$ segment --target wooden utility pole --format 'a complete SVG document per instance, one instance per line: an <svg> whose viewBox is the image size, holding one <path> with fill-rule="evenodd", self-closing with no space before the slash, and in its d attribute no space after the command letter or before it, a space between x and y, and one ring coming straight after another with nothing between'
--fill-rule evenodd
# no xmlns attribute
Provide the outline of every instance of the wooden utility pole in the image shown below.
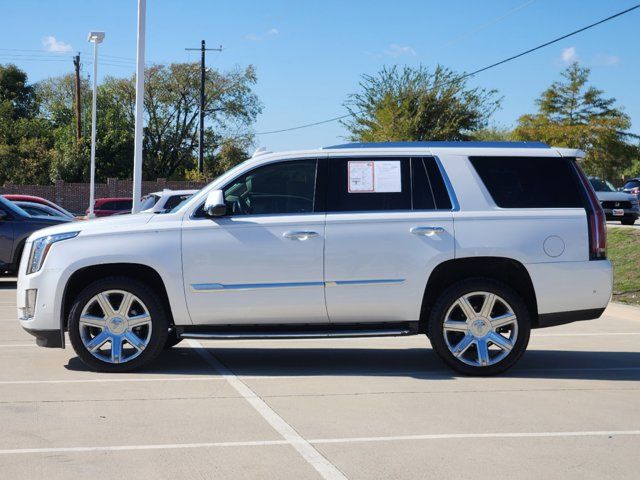
<svg viewBox="0 0 640 480"><path fill-rule="evenodd" d="M73 59L75 70L75 102L76 124L76 139L77 143L80 143L82 137L81 106L81 97L80 74L80 53L78 53Z"/></svg>
<svg viewBox="0 0 640 480"><path fill-rule="evenodd" d="M205 75L206 71L205 56L206 51L216 51L221 52L223 47L207 49L206 47L205 40L202 40L200 49L190 48L186 48L185 50L201 50L201 62L200 73L201 73L199 117L199 144L198 167L198 172L203 174L204 141L204 127L205 111L204 113L205 105Z"/></svg>

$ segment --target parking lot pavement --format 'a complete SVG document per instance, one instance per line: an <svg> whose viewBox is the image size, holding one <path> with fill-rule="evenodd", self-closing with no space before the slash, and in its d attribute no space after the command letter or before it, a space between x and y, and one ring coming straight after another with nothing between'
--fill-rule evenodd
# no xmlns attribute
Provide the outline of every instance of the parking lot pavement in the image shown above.
<svg viewBox="0 0 640 480"><path fill-rule="evenodd" d="M616 227L631 228L636 229L640 229L640 220L639 220L633 225L623 225L618 221L607 221L607 225L609 226Z"/></svg>
<svg viewBox="0 0 640 480"><path fill-rule="evenodd" d="M0 284L0 479L71 479L90 475L147 479L216 478L409 478L617 478L638 478L637 456L640 440L640 309L612 303L601 319L534 331L528 351L518 366L505 375L489 378L470 378L455 375L437 360L425 337L279 341L185 341L165 353L151 368L135 373L112 375L88 372L70 350L40 349L15 321L15 284Z"/></svg>

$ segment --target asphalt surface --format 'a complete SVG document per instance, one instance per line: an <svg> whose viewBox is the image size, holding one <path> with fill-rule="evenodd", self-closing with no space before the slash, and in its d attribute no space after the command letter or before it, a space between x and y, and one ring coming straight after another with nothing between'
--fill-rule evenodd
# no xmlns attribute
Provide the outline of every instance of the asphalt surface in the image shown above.
<svg viewBox="0 0 640 480"><path fill-rule="evenodd" d="M608 226L613 227L620 227L625 228L640 229L640 219L633 224L635 225L623 225L618 221L608 221L606 222Z"/></svg>
<svg viewBox="0 0 640 480"><path fill-rule="evenodd" d="M260 478L295 479L332 478L371 479L383 478L492 479L498 478L639 479L637 457L640 450L640 308L612 304L601 319L533 332L529 349L517 367L504 376L489 378L468 378L455 375L437 360L425 337L378 339L184 342L163 354L157 363L143 372L115 375L88 372L70 350L36 348L33 338L21 330L15 318L15 284L4 283L0 289L0 479L63 479L92 478L167 479Z"/></svg>

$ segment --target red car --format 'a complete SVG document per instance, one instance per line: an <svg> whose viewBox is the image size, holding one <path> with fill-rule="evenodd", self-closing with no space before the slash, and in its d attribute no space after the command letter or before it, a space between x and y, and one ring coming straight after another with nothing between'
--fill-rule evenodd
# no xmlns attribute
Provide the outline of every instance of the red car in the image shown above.
<svg viewBox="0 0 640 480"><path fill-rule="evenodd" d="M115 198L100 198L95 200L94 207L94 213L96 217L103 217L121 213L126 213L131 211L132 207L132 197L117 197ZM89 210L87 209L86 213L88 214Z"/></svg>
<svg viewBox="0 0 640 480"><path fill-rule="evenodd" d="M72 219L76 219L74 215L58 205L44 198L36 196L19 194L4 194L3 197L13 202L17 201L30 202L45 205L58 211L62 213L63 215Z"/></svg>

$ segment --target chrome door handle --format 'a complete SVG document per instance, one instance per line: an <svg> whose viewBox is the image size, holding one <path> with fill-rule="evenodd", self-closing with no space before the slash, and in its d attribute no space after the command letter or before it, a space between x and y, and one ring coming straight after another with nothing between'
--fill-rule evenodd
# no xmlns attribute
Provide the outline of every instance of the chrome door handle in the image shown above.
<svg viewBox="0 0 640 480"><path fill-rule="evenodd" d="M416 235L427 236L432 236L438 234L444 233L445 231L444 227L434 226L427 226L423 227L412 227L409 232Z"/></svg>
<svg viewBox="0 0 640 480"><path fill-rule="evenodd" d="M316 232L312 231L288 231L283 234L284 239L285 238L304 241L310 238L318 237L320 235Z"/></svg>

